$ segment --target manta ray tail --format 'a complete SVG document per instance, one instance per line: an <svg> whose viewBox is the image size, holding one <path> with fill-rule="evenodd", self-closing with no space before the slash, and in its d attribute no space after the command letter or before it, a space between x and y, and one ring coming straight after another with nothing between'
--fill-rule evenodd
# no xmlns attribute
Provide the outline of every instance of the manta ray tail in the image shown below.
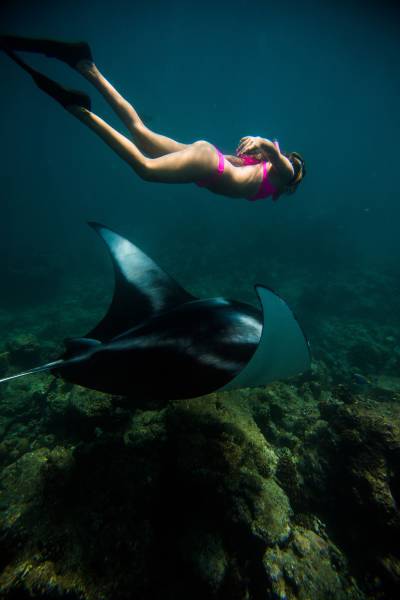
<svg viewBox="0 0 400 600"><path fill-rule="evenodd" d="M62 364L66 364L64 360L60 359L55 361L50 362L38 367L33 368L27 371L22 372L17 374L0 379L0 383L1 383L21 377L27 375L39 372L47 371L52 369Z"/></svg>
<svg viewBox="0 0 400 600"><path fill-rule="evenodd" d="M5 378L0 379L0 383L1 383L27 375L51 370L57 368L62 368L78 361L86 356L101 343L97 340L84 338L71 338L65 340L66 351L63 356L59 359L31 369Z"/></svg>
<svg viewBox="0 0 400 600"><path fill-rule="evenodd" d="M34 373L40 373L54 369L65 367L73 363L79 362L80 359L84 358L100 345L100 341L87 338L71 338L64 340L66 350L61 358L32 369L0 379L0 383L28 375L32 375Z"/></svg>

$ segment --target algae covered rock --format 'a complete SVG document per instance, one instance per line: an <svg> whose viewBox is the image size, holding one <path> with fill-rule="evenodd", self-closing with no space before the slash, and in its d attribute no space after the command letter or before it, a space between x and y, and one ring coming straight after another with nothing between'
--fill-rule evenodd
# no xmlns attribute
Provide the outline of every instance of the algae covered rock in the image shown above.
<svg viewBox="0 0 400 600"><path fill-rule="evenodd" d="M3 469L0 476L0 484L2 505L7 506L7 510L2 514L2 524L9 525L19 518L30 504L38 499L41 489L43 467L47 463L50 453L45 447L32 452L28 452L16 461Z"/></svg>
<svg viewBox="0 0 400 600"><path fill-rule="evenodd" d="M193 500L197 505L199 492L203 500L210 503L209 509L215 513L215 518L221 520L221 524L229 522L231 527L236 527L265 544L272 540L288 536L289 508L287 500L282 491L272 478L276 469L277 457L262 435L255 423L247 404L239 396L227 395L224 402L214 396L199 400L194 400L187 404L175 403L166 411L167 429L171 436L172 450L175 454L176 460L175 476L178 480L178 485L185 485L188 493L197 495Z"/></svg>
<svg viewBox="0 0 400 600"><path fill-rule="evenodd" d="M388 348L381 344L374 343L363 341L358 341L349 348L348 357L350 364L359 369L365 370L367 372L379 372L389 360L391 353Z"/></svg>
<svg viewBox="0 0 400 600"><path fill-rule="evenodd" d="M217 594L222 586L228 570L230 561L228 550L224 546L220 535L216 532L208 531L202 528L188 529L180 539L180 548L182 559L182 563L193 575L211 594Z"/></svg>
<svg viewBox="0 0 400 600"><path fill-rule="evenodd" d="M137 410L126 425L120 424L120 431L70 448L37 451L10 466L3 477L9 489L5 502L10 515L3 540L4 572L0 579L0 591L6 598L21 589L33 598L41 598L39 590L57 589L60 596L69 594L86 599L139 597L144 600L172 597L177 599L232 598L248 598L252 587L264 584L262 579L249 583L255 573L260 572L263 554L268 546L287 543L290 531L290 508L287 498L274 479L277 457L257 427L243 397L239 394L235 396L223 395L173 403L161 411ZM17 538L19 550L17 554L10 551Z"/></svg>
<svg viewBox="0 0 400 600"><path fill-rule="evenodd" d="M4 377L8 371L9 367L9 352L5 351L0 351L0 377Z"/></svg>
<svg viewBox="0 0 400 600"><path fill-rule="evenodd" d="M307 502L303 510L311 510L322 515L334 532L337 542L345 548L349 564L357 569L362 586L374 597L389 598L395 597L400 587L400 556L398 542L400 531L399 501L400 495L400 404L393 402L387 403L357 396L344 403L342 399L345 390L341 389L339 398L332 397L318 403L325 426L319 431L323 434L318 436L318 427L307 438L302 457L297 460L297 469L303 481L302 488ZM373 394L374 390L370 388L368 393Z"/></svg>
<svg viewBox="0 0 400 600"><path fill-rule="evenodd" d="M263 559L263 564L267 579L272 589L272 595L268 596L282 600L344 600L361 600L365 598L355 582L346 572L346 560L339 550L326 537L322 537L313 531L297 526L295 526L289 545L283 548L277 547L268 548Z"/></svg>
<svg viewBox="0 0 400 600"><path fill-rule="evenodd" d="M62 447L58 447L52 450L42 448L26 453L13 463L4 468L0 476L0 559L4 570L0 578L0 596L6 598L8 591L18 594L21 587L21 579L30 572L33 563L37 563L40 570L43 566L43 553L39 560L36 556L37 544L40 544L42 552L46 553L46 544L51 542L41 535L45 530L40 523L46 521L46 516L43 512L44 492L52 465L59 465L65 476L70 464L70 453Z"/></svg>
<svg viewBox="0 0 400 600"><path fill-rule="evenodd" d="M11 600L21 594L38 600L47 597L92 600L108 599L175 600L284 600L365 600L365 596L350 575L353 554L375 580L375 588L359 575L359 579L373 594L382 585L396 587L399 562L397 547L398 522L397 517L399 440L397 426L389 421L389 410L381 401L379 418L370 405L361 405L357 396L345 405L333 388L329 393L303 380L296 385L276 384L267 389L238 391L171 403L161 410L129 409L111 397L54 381L43 388L41 398L46 400L38 442L51 437L53 448L22 449L23 454L6 467L0 480L2 519L0 530L0 556L3 568L0 578L0 597ZM353 540L364 539L362 552ZM354 528L363 528L365 534L353 535ZM322 522L330 524L329 537Z"/></svg>
<svg viewBox="0 0 400 600"><path fill-rule="evenodd" d="M45 418L48 427L63 435L71 435L77 440L89 439L101 434L105 431L114 430L129 418L129 413L117 404L112 396L77 386L56 379L51 381L46 393Z"/></svg>
<svg viewBox="0 0 400 600"><path fill-rule="evenodd" d="M158 447L166 441L165 411L138 410L133 415L129 425L124 434L124 439L126 446L138 449L148 446Z"/></svg>
<svg viewBox="0 0 400 600"><path fill-rule="evenodd" d="M40 363L42 359L42 353L41 346L38 339L33 334L21 333L16 335L15 335L7 342L8 362L18 369L29 368Z"/></svg>

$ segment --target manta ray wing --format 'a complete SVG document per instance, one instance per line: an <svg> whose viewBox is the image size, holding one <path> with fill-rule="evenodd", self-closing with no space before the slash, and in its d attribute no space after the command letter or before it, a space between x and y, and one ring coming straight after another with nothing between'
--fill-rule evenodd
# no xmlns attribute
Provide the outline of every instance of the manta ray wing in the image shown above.
<svg viewBox="0 0 400 600"><path fill-rule="evenodd" d="M85 337L92 338L102 341L108 341L117 335L139 324L158 313L172 308L195 298L180 286L151 259L137 247L125 238L103 225L93 222L88 223L102 238L110 253L114 269L115 283L113 299L105 316Z"/></svg>
<svg viewBox="0 0 400 600"><path fill-rule="evenodd" d="M277 380L284 379L297 375L309 369L311 360L309 344L295 316L284 300L273 291L262 285L255 286L263 311L263 329L257 349L248 363L230 382L219 390L223 391L236 388L262 386Z"/></svg>

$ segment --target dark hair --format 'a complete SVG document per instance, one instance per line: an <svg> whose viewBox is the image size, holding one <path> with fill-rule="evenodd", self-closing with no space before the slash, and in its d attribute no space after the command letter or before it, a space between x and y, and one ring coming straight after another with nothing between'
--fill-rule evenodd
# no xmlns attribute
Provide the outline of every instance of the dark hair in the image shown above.
<svg viewBox="0 0 400 600"><path fill-rule="evenodd" d="M291 194L295 192L299 184L302 180L306 174L305 162L301 155L296 152L292 152L288 153L283 152L282 154L288 158L293 167L294 171L294 175L290 182L287 185L287 193Z"/></svg>

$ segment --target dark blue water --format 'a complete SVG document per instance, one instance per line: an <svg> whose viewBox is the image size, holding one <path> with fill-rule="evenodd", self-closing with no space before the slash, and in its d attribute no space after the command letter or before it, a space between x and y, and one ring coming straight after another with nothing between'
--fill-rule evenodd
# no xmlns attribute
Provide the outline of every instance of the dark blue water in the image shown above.
<svg viewBox="0 0 400 600"><path fill-rule="evenodd" d="M189 5L184 2L117 2L11 2L3 4L0 27L7 33L89 40L99 69L137 109L152 129L186 143L205 138L231 154L244 134L278 138L283 150L301 152L307 163L307 176L296 194L274 204L269 200L253 203L221 197L192 185L155 184L140 180L103 142L32 84L30 77L5 56L0 54L2 159L0 165L1 195L0 241L2 282L8 297L21 300L21 277L39 264L52 265L66 283L70 274L102 273L106 261L85 220L98 220L126 234L195 291L201 292L204 280L208 291L235 295L234 282L240 293L257 277L280 288L297 273L308 272L323 289L325 279L337 271L361 276L372 268L398 270L400 252L397 135L399 130L398 13L389 3L287 2L283 5L263 1L222 3L204 2ZM30 63L67 86L85 90L92 95L94 111L125 134L123 126L97 92L75 72L56 60L25 54ZM34 280L22 295L28 304L42 301ZM279 266L278 276L272 274L272 263ZM223 278L229 270L229 282Z"/></svg>

